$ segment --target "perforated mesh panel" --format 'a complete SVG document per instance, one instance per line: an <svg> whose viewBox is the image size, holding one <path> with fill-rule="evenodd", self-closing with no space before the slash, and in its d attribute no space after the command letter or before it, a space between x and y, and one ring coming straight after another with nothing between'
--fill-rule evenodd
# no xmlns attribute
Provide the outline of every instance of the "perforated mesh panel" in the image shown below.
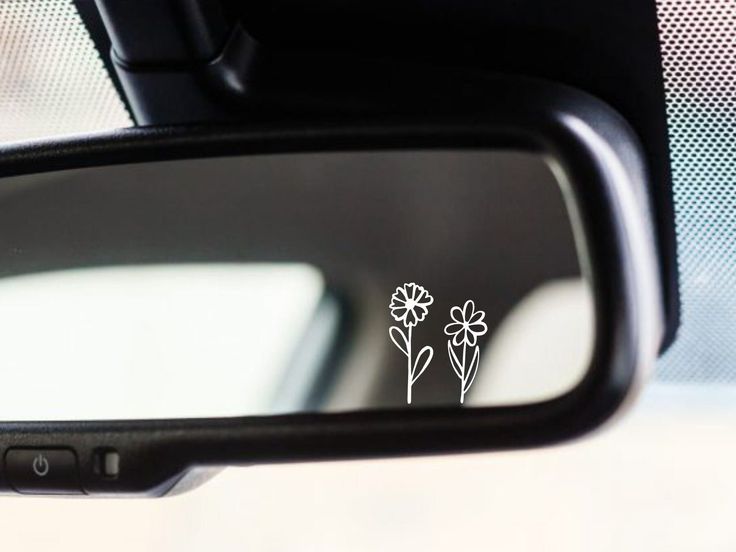
<svg viewBox="0 0 736 552"><path fill-rule="evenodd" d="M132 123L71 0L0 0L0 138L2 142L70 133L81 133L128 126Z"/></svg>
<svg viewBox="0 0 736 552"><path fill-rule="evenodd" d="M676 342L660 363L658 378L669 381L712 383L736 382L736 2L732 0L659 0L657 4L663 60L675 204L682 308L682 324Z"/></svg>

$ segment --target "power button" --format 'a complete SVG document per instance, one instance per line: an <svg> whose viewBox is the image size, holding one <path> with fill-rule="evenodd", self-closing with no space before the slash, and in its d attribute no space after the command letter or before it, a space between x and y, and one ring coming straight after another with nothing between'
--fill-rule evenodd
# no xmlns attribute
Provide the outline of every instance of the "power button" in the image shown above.
<svg viewBox="0 0 736 552"><path fill-rule="evenodd" d="M8 482L16 491L26 494L82 494L79 478L77 459L73 451L66 449L9 449L5 456L5 469Z"/></svg>

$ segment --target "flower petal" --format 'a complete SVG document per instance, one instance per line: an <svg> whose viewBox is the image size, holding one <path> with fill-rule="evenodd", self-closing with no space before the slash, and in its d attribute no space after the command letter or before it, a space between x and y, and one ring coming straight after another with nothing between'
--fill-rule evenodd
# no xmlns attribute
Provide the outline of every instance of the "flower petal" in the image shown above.
<svg viewBox="0 0 736 552"><path fill-rule="evenodd" d="M464 321L460 307L455 306L451 309L450 313L452 320L453 320L458 323L463 323Z"/></svg>
<svg viewBox="0 0 736 552"><path fill-rule="evenodd" d="M415 303L422 305L428 306L432 304L433 298L429 294L423 287L419 286L419 292L415 299Z"/></svg>
<svg viewBox="0 0 736 552"><path fill-rule="evenodd" d="M463 329L463 325L461 323L457 322L452 322L454 323L447 324L444 329L444 333L449 336L454 335L461 331Z"/></svg>
<svg viewBox="0 0 736 552"><path fill-rule="evenodd" d="M410 327L416 326L418 322L418 320L415 312L414 309L408 309L404 322L405 326Z"/></svg>
<svg viewBox="0 0 736 552"><path fill-rule="evenodd" d="M467 300L463 307L463 321L469 321L472 315L475 310L474 302L471 300Z"/></svg>
<svg viewBox="0 0 736 552"><path fill-rule="evenodd" d="M395 292L394 293L391 297L391 302L397 301L401 301L402 303L406 303L406 290L402 287L397 287Z"/></svg>
<svg viewBox="0 0 736 552"><path fill-rule="evenodd" d="M428 309L425 307L421 305L416 305L414 309L415 314L420 322L424 320L428 313Z"/></svg>
<svg viewBox="0 0 736 552"><path fill-rule="evenodd" d="M480 322L472 324L469 327L470 330L474 335L479 336L484 335L487 331L487 325L483 322Z"/></svg>
<svg viewBox="0 0 736 552"><path fill-rule="evenodd" d="M395 320L400 321L404 319L407 315L408 311L409 310L404 307L400 307L402 308L392 308L391 310L391 314L394 318Z"/></svg>
<svg viewBox="0 0 736 552"><path fill-rule="evenodd" d="M398 298L393 298L389 306L389 308L405 308L406 303L407 302L403 300Z"/></svg>
<svg viewBox="0 0 736 552"><path fill-rule="evenodd" d="M476 334L471 331L466 330L465 335L465 342L470 346L475 346L477 341L477 337Z"/></svg>
<svg viewBox="0 0 736 552"><path fill-rule="evenodd" d="M468 321L471 325L474 324L481 322L484 318L485 316L485 312L481 310L477 310Z"/></svg>
<svg viewBox="0 0 736 552"><path fill-rule="evenodd" d="M466 332L465 333L464 327L463 329L455 334L452 339L453 345L458 346L462 344L465 340L465 336Z"/></svg>

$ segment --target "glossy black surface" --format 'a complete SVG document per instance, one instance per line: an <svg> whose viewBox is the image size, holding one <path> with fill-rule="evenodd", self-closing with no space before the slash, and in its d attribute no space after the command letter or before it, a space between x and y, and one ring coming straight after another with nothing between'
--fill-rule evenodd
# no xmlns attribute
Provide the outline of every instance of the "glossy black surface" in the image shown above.
<svg viewBox="0 0 736 552"><path fill-rule="evenodd" d="M11 448L5 454L5 470L9 483L13 489L22 494L82 494L80 482L76 454L70 449L41 449Z"/></svg>

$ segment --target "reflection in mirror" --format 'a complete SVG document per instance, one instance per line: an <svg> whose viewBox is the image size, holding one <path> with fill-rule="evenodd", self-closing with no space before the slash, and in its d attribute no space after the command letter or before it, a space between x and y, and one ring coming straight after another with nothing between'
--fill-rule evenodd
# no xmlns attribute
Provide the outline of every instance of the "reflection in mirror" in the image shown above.
<svg viewBox="0 0 736 552"><path fill-rule="evenodd" d="M488 344L471 399L471 403L500 405L521 404L552 398L566 392L578 381L592 354L594 317L592 301L588 287L582 279L571 278L551 281L537 287L521 299L501 321Z"/></svg>
<svg viewBox="0 0 736 552"><path fill-rule="evenodd" d="M324 285L319 272L307 266L202 264L80 269L8 278L0 284L0 335L4 335L3 366L4 385L15 390L0 407L18 419L100 419L232 416L266 412L285 397L279 397L290 355L311 322L335 326L338 308L328 300L321 301Z"/></svg>
<svg viewBox="0 0 736 552"><path fill-rule="evenodd" d="M582 276L572 221L556 178L540 155L513 151L388 151L367 153L281 154L115 166L5 179L0 188L0 330L4 340L1 369L4 385L15 390L0 403L0 419L11 421L225 417L296 412L435 406L473 407L535 403L569 392L585 375L592 352L595 322L589 285Z"/></svg>

